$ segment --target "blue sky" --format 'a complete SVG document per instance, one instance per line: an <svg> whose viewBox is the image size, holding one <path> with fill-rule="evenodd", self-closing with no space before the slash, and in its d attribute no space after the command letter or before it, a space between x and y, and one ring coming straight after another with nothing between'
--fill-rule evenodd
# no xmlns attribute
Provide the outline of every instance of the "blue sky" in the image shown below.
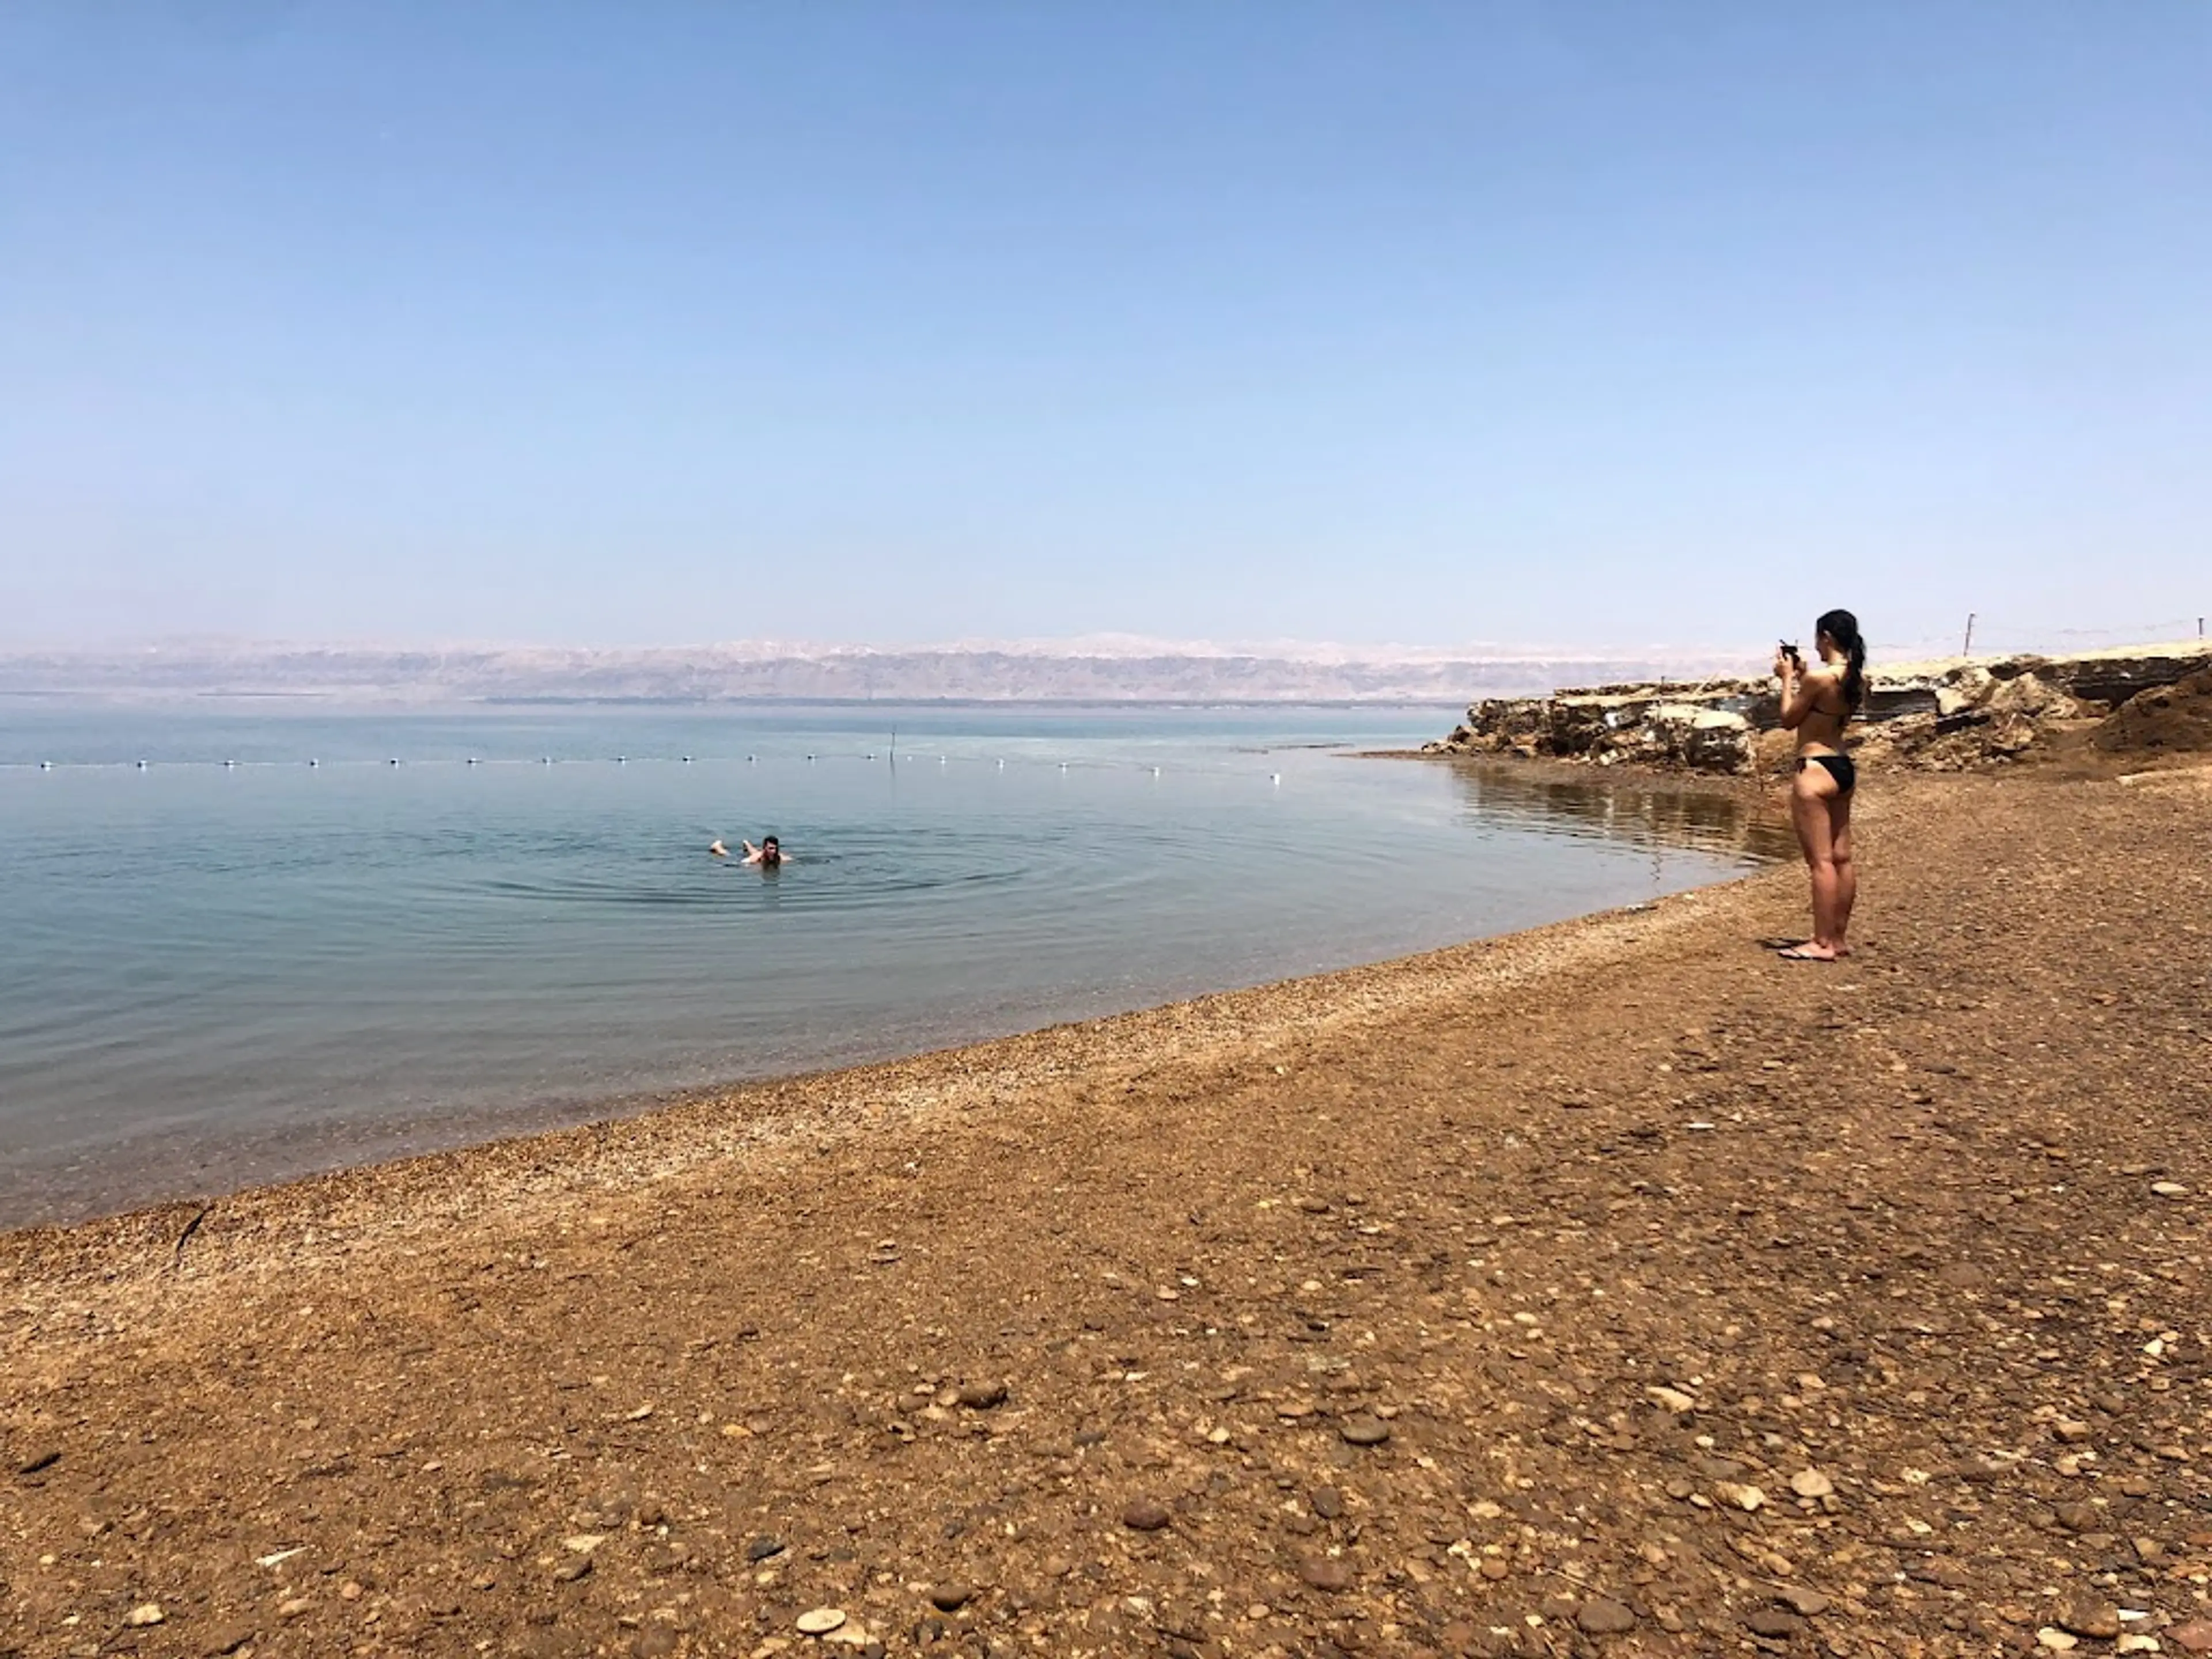
<svg viewBox="0 0 2212 1659"><path fill-rule="evenodd" d="M1970 609L1997 643L2092 642L2212 611L2212 15L2198 1L1862 4L951 3L406 4L224 0L143 5L18 1L0 19L0 641L67 645L202 631L307 638L632 643L763 637L893 642L1121 631L1176 638L1688 644L1765 640L1840 602L1893 646L1949 637Z"/></svg>

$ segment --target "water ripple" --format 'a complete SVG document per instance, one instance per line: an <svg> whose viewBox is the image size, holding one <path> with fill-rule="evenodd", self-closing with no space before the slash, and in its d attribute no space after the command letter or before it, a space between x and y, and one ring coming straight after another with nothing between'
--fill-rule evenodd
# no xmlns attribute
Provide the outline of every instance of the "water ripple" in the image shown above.
<svg viewBox="0 0 2212 1659"><path fill-rule="evenodd" d="M114 712L0 732L0 753L161 761L0 775L0 1223L167 1190L163 1182L233 1146L255 1174L308 1166L351 1149L422 1144L608 1095L834 1064L1425 948L1707 881L1759 857L1766 829L1710 795L1601 784L1564 790L1436 767L1356 761L1299 744L1350 739L1397 745L1424 730L1357 729L1340 711L1069 719L971 710L899 717L901 764L864 761L883 716L544 716L154 721ZM777 832L795 859L776 873L711 860L708 843ZM645 765L636 757L751 753L762 762ZM185 768L168 756L222 754L287 764ZM633 763L538 766L536 756L629 753ZM945 763L907 764L908 736L945 753Z"/></svg>

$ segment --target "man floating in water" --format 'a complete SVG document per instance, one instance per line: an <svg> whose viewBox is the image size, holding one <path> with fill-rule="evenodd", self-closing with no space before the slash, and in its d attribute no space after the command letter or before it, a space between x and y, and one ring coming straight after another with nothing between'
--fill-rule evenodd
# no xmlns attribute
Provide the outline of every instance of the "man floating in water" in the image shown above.
<svg viewBox="0 0 2212 1659"><path fill-rule="evenodd" d="M767 835L759 847L756 847L748 840L741 839L740 844L744 855L740 860L741 864L775 869L787 860L776 836ZM729 851L722 841L717 838L708 849L712 857L728 858Z"/></svg>

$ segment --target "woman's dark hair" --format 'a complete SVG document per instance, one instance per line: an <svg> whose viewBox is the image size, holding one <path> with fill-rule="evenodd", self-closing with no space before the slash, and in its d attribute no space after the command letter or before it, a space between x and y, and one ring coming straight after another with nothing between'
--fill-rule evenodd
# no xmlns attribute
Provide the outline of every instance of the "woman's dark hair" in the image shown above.
<svg viewBox="0 0 2212 1659"><path fill-rule="evenodd" d="M1816 623L1816 633L1828 636L1846 656L1846 668L1842 684L1848 708L1855 712L1863 705L1865 691L1866 647L1855 616L1846 610L1833 609L1822 615Z"/></svg>

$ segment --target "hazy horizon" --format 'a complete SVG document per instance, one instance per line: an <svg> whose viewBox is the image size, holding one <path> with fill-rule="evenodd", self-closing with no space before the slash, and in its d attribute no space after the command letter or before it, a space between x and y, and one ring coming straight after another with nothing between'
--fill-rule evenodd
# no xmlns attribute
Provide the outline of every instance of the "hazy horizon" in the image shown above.
<svg viewBox="0 0 2212 1659"><path fill-rule="evenodd" d="M0 653L0 699L89 698L138 702L246 696L405 703L580 701L683 702L801 701L1419 702L1445 707L1482 695L1524 695L1586 680L1705 673L1749 664L1713 653L1657 651L1607 655L1572 652L1361 648L1281 642L1250 647L1115 638L1077 641L971 641L951 647L827 646L767 641L597 650L564 647L434 646L368 647L308 643L206 641L71 652Z"/></svg>
<svg viewBox="0 0 2212 1659"><path fill-rule="evenodd" d="M1971 611L1991 647L2055 649L2188 633L2212 599L2212 11L2192 2L1881 4L1804 13L1728 0L1689 12L1604 4L996 6L381 8L361 0L247 0L120 9L33 0L0 9L0 263L9 273L0 339L0 646L63 650L184 635L629 648L690 639L933 643L1132 635L1175 641L1560 641L1585 653L1802 636L1829 605L1855 609L1880 651L1951 649Z"/></svg>

